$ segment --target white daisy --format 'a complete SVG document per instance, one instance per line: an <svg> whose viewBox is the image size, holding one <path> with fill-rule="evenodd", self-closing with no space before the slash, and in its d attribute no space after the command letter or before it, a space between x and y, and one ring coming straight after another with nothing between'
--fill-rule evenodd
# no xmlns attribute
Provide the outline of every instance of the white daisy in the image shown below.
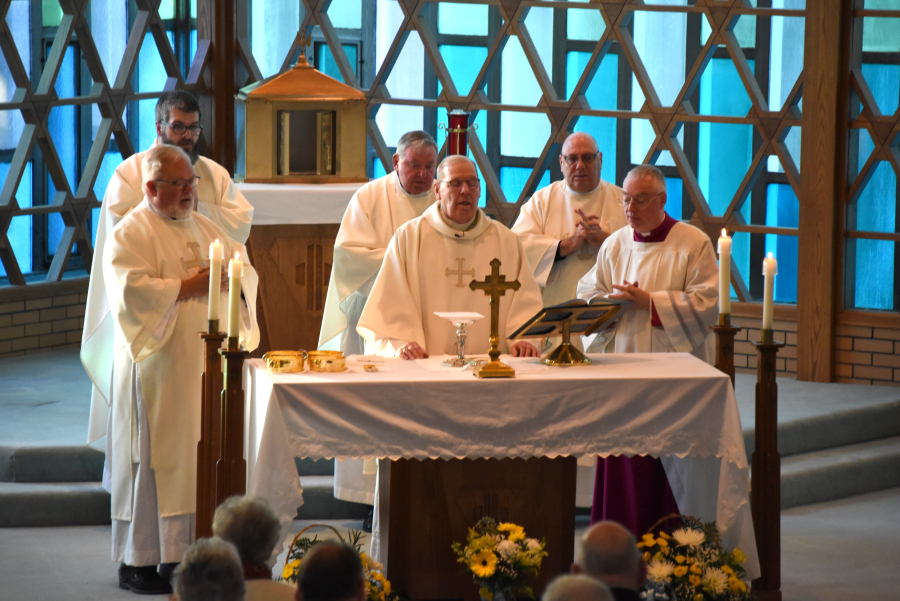
<svg viewBox="0 0 900 601"><path fill-rule="evenodd" d="M519 551L519 548L517 544L508 540L504 540L498 544L497 551L502 558L509 560L517 555Z"/></svg>
<svg viewBox="0 0 900 601"><path fill-rule="evenodd" d="M540 543L537 539L531 538L526 538L525 542L527 546L528 550L532 551L540 549Z"/></svg>
<svg viewBox="0 0 900 601"><path fill-rule="evenodd" d="M705 534L701 531L688 528L689 529L681 529L675 530L672 534L672 536L680 545L694 547L698 546L704 542L705 538Z"/></svg>
<svg viewBox="0 0 900 601"><path fill-rule="evenodd" d="M668 582L675 568L674 564L669 561L662 559L652 559L647 568L647 577L651 580L658 582Z"/></svg>
<svg viewBox="0 0 900 601"><path fill-rule="evenodd" d="M724 571L719 568L707 568L704 572L701 578L702 584L708 587L717 595L722 593L726 590L727 584L728 576Z"/></svg>

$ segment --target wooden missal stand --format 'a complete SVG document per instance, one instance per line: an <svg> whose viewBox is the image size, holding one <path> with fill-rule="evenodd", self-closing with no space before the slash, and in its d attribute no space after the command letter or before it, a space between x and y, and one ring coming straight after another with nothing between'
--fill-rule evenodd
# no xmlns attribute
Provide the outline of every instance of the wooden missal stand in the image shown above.
<svg viewBox="0 0 900 601"><path fill-rule="evenodd" d="M762 601L781 601L780 580L781 555L780 518L780 457L777 447L777 408L776 355L779 349L785 346L783 342L774 342L772 329L762 330L761 341L756 344L758 357L756 393L755 448L751 460L751 513L754 526L762 576L751 583L756 599Z"/></svg>
<svg viewBox="0 0 900 601"><path fill-rule="evenodd" d="M517 291L520 287L520 283L516 280L506 282L506 276L500 275L499 270L501 262L495 257L491 262L491 274L483 281L472 280L469 284L471 290L484 290L485 294L490 296L491 318L491 329L489 357L490 361L475 367L472 374L479 378L515 377L515 371L509 366L499 361L500 352L499 347L499 297L505 295L506 290Z"/></svg>
<svg viewBox="0 0 900 601"><path fill-rule="evenodd" d="M731 313L720 313L718 323L710 327L715 333L716 337L716 354L715 367L730 377L733 388L735 381L734 350L734 342L735 336L742 328L732 326L731 317Z"/></svg>
<svg viewBox="0 0 900 601"><path fill-rule="evenodd" d="M208 332L199 334L204 341L204 371L202 375L201 420L201 433L197 448L197 487L195 532L198 539L212 536L212 518L217 505L215 494L215 467L220 455L219 425L221 421L221 404L220 397L223 386L222 379L222 361L219 352L227 334L219 331L219 320L209 320Z"/></svg>

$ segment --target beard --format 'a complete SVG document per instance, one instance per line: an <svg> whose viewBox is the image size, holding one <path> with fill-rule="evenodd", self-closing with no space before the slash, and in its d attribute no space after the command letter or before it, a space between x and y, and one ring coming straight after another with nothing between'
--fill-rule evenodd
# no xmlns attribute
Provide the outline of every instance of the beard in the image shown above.
<svg viewBox="0 0 900 601"><path fill-rule="evenodd" d="M192 167L198 161L199 157L196 149L197 147L197 142L191 139L190 148L169 138L163 132L160 136L162 143L179 147L187 154L190 159Z"/></svg>

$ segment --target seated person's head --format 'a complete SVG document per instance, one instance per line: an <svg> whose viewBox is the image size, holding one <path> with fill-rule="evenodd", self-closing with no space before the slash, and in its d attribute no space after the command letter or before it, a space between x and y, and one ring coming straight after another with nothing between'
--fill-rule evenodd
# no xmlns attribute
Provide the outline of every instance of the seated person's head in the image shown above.
<svg viewBox="0 0 900 601"><path fill-rule="evenodd" d="M634 536L623 526L615 522L608 521L594 524L583 536L578 547L576 561L572 568L573 573L583 573L604 583L608 586L639 590L643 588L646 574L646 567L636 543Z"/></svg>
<svg viewBox="0 0 900 601"><path fill-rule="evenodd" d="M241 562L236 549L232 544L218 538L198 539L186 552L174 575L174 586L175 596L178 601L243 601L245 597L245 589Z"/></svg>
<svg viewBox="0 0 900 601"><path fill-rule="evenodd" d="M612 594L605 584L595 579L582 575L563 575L558 577L549 584L541 598L541 601L614 601Z"/></svg>
<svg viewBox="0 0 900 601"><path fill-rule="evenodd" d="M358 553L349 545L332 541L323 541L313 546L305 556L302 561L297 579L298 587L298 598L304 601L366 601L366 591L363 567Z"/></svg>
<svg viewBox="0 0 900 601"><path fill-rule="evenodd" d="M233 544L237 549L242 561L251 564L267 564L279 540L280 530L279 520L265 499L252 496L234 496L225 500L215 511L212 527L214 535Z"/></svg>

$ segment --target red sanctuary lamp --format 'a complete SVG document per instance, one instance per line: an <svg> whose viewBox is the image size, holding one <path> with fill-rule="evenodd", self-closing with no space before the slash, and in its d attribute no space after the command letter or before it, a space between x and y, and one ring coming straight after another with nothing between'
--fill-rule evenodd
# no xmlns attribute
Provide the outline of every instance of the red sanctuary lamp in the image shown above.
<svg viewBox="0 0 900 601"><path fill-rule="evenodd" d="M470 113L459 109L455 109L447 113L449 125L440 124L438 129L446 129L448 137L448 155L460 155L467 156L468 146L468 131L471 129L478 129L476 124L469 126L469 119Z"/></svg>

